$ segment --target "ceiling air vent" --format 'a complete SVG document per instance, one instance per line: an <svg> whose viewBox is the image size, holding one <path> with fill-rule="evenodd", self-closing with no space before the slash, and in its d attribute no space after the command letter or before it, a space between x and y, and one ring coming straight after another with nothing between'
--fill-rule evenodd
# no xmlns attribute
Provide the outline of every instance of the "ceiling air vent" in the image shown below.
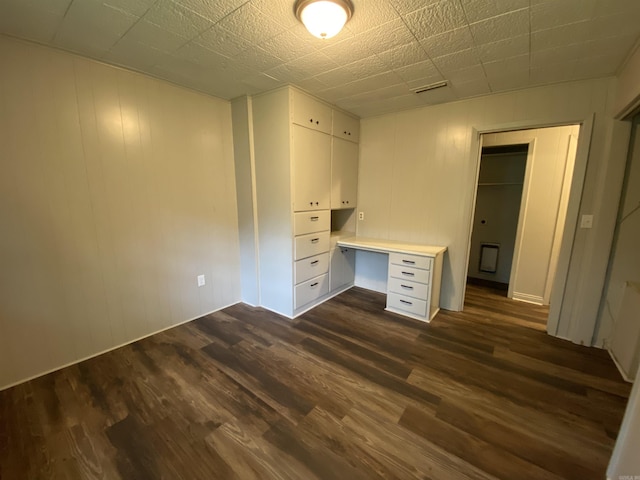
<svg viewBox="0 0 640 480"><path fill-rule="evenodd" d="M428 85L419 87L411 90L414 93L418 94L423 93L429 91L447 86L447 81L445 80Z"/></svg>

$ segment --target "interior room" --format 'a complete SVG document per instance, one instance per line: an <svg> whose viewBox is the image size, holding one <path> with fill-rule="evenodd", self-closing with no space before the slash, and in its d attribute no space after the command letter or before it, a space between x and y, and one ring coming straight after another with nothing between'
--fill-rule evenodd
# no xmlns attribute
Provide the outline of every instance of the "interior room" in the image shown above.
<svg viewBox="0 0 640 480"><path fill-rule="evenodd" d="M614 479L640 477L637 449L640 426L640 257L637 253L640 197L640 3L635 0L1 0L0 10L0 479L162 478L353 478Z"/></svg>

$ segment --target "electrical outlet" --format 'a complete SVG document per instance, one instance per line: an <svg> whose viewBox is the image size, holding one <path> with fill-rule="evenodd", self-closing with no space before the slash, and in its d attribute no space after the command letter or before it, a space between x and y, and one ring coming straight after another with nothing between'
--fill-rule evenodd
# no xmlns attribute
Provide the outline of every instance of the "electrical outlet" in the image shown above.
<svg viewBox="0 0 640 480"><path fill-rule="evenodd" d="M206 283L205 275L203 274L197 276L197 281L198 287L201 287L205 285Z"/></svg>
<svg viewBox="0 0 640 480"><path fill-rule="evenodd" d="M588 229L592 228L593 224L593 215L582 215L581 220L580 227L584 229Z"/></svg>
<svg viewBox="0 0 640 480"><path fill-rule="evenodd" d="M364 220L364 211L363 213L362 211L358 213L358 220Z"/></svg>

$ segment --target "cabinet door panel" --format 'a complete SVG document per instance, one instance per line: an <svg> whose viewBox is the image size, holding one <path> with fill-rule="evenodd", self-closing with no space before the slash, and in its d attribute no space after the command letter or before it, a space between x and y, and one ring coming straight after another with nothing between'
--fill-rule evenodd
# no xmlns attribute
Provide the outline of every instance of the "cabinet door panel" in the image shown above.
<svg viewBox="0 0 640 480"><path fill-rule="evenodd" d="M331 136L293 124L293 173L294 211L322 210L330 208L331 172Z"/></svg>
<svg viewBox="0 0 640 480"><path fill-rule="evenodd" d="M294 90L293 93L293 123L312 129L327 133L331 133L332 108L320 102L313 98Z"/></svg>
<svg viewBox="0 0 640 480"><path fill-rule="evenodd" d="M357 143L359 140L359 119L351 117L339 111L334 110L333 113L332 135Z"/></svg>
<svg viewBox="0 0 640 480"><path fill-rule="evenodd" d="M343 247L336 247L331 252L330 275L330 291L333 291L349 284L353 284L355 275L355 250Z"/></svg>
<svg viewBox="0 0 640 480"><path fill-rule="evenodd" d="M357 144L334 137L332 144L331 171L331 209L352 208L356 208L357 194L358 158L358 144Z"/></svg>

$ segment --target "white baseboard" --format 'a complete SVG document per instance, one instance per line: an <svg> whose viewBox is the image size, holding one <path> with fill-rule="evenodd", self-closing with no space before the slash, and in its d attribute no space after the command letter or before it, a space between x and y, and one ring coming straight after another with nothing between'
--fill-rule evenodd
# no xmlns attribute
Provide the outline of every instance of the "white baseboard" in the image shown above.
<svg viewBox="0 0 640 480"><path fill-rule="evenodd" d="M540 305L544 305L544 301L543 297L524 293L514 292L512 298L512 299L524 302Z"/></svg>

